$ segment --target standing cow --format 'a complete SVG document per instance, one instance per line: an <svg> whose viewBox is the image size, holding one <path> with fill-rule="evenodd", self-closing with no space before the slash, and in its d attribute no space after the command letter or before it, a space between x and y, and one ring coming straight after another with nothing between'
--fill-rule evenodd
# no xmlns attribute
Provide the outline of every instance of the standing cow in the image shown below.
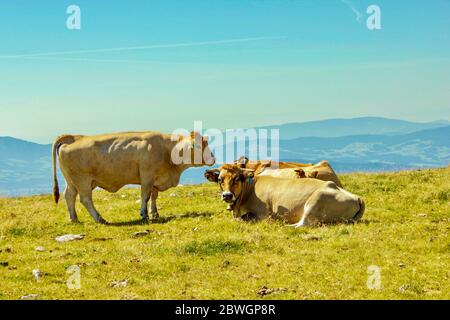
<svg viewBox="0 0 450 320"><path fill-rule="evenodd" d="M60 168L67 183L65 197L70 217L73 222L78 221L75 205L76 198L79 193L81 202L96 222L105 224L106 222L97 211L92 200L92 191L98 187L114 193L126 185L131 184L141 185L141 217L148 222L148 203L151 198L151 207L152 219L159 218L156 203L158 193L178 185L181 174L188 168L214 164L215 159L208 145L208 139L195 132L187 136L164 134L156 132L129 132L94 136L64 135L57 138L53 145L52 155L53 159L54 195L57 204L60 196L56 172L56 158L58 158Z"/></svg>

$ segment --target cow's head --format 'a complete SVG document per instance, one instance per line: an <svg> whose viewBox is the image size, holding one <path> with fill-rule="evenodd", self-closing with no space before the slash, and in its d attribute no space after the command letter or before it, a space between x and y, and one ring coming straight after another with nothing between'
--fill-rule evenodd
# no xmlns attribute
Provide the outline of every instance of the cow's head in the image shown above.
<svg viewBox="0 0 450 320"><path fill-rule="evenodd" d="M234 164L237 165L242 168L246 168L247 163L248 165L249 159L247 157L243 156L240 157L240 158L234 161Z"/></svg>
<svg viewBox="0 0 450 320"><path fill-rule="evenodd" d="M208 136L201 136L201 134L197 132L191 132L189 136L180 137L178 148L174 150L175 155L180 156L180 160L182 157L182 162L194 166L202 166L207 165L211 166L216 162L215 157L208 144ZM182 151L181 155L178 152Z"/></svg>
<svg viewBox="0 0 450 320"><path fill-rule="evenodd" d="M318 173L319 172L315 170L309 171L305 171L304 169L298 168L300 169L295 169L296 174L297 172L297 177L300 178L317 178Z"/></svg>
<svg viewBox="0 0 450 320"><path fill-rule="evenodd" d="M237 165L233 165L225 164L220 169L220 171L217 176L217 181L222 191L222 200L228 203L233 203L242 196L243 188L244 183L253 178L254 174L253 170L241 168Z"/></svg>

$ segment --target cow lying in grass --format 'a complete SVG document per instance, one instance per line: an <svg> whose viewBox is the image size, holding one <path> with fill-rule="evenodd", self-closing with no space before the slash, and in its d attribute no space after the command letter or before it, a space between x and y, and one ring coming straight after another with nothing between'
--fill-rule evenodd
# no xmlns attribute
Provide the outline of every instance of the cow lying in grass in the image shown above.
<svg viewBox="0 0 450 320"><path fill-rule="evenodd" d="M326 223L353 222L359 220L364 215L365 205L363 199L339 187L333 182L307 178L301 179L283 179L266 176L255 176L253 170L242 168L238 165L231 165L227 164L218 169L207 171L210 180L213 180L219 184L222 191L222 200L233 205L233 214L236 219L249 214L259 220L270 217L283 220L297 227Z"/></svg>
<svg viewBox="0 0 450 320"><path fill-rule="evenodd" d="M338 187L342 187L342 184L329 162L324 160L316 164L306 164L291 162L276 162L268 160L262 161L252 161L247 158L242 156L233 163L242 168L254 170L254 176L271 176L281 178L313 178L325 181L334 181Z"/></svg>
<svg viewBox="0 0 450 320"><path fill-rule="evenodd" d="M313 165L312 163L305 164L301 163L291 162L281 162L269 160L249 160L246 156L241 156L240 158L234 161L234 164L242 168L250 169L254 171L255 175L258 175L265 170L269 168L274 169L296 169L300 168L309 167Z"/></svg>

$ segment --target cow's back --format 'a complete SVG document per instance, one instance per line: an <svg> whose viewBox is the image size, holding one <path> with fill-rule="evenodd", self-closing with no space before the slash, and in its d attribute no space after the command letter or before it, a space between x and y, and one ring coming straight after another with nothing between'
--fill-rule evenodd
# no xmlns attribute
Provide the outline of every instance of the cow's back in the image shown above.
<svg viewBox="0 0 450 320"><path fill-rule="evenodd" d="M263 171L259 173L259 176L269 176L278 178L289 179L297 179L298 177L298 173L297 175L296 169L292 168L284 169L273 169L269 167L263 169Z"/></svg>
<svg viewBox="0 0 450 320"><path fill-rule="evenodd" d="M358 213L362 200L361 198L337 186L335 182L308 178L298 179L281 179L268 176L259 176L255 185L255 197L249 201L256 201L253 199L263 202L267 209L266 214L283 219L291 223L297 223L303 216L308 207L315 207L315 211L325 215L322 217L317 217L323 222L333 222L343 220L350 220Z"/></svg>
<svg viewBox="0 0 450 320"><path fill-rule="evenodd" d="M59 155L60 166L65 176L70 175L73 179L89 177L99 186L109 190L116 190L126 184L140 184L140 171L143 167L147 168L153 165L155 168L163 161L164 154L162 151L162 138L160 134L151 132L145 133L131 133L126 133L92 136L85 136L80 138L73 143L60 146Z"/></svg>
<svg viewBox="0 0 450 320"><path fill-rule="evenodd" d="M325 181L331 181L335 183L339 187L343 187L343 186L340 180L334 170L331 166L328 161L322 161L317 164L307 168L307 170L312 171L317 171L318 174L317 174L316 178Z"/></svg>
<svg viewBox="0 0 450 320"><path fill-rule="evenodd" d="M304 206L313 193L324 186L326 182L320 180L307 178L301 179L289 179L277 178L270 176L258 176L254 189L255 195L254 199L264 199L262 200L268 209L268 214L272 215L277 218L286 219L291 220L290 214L295 212L301 215Z"/></svg>

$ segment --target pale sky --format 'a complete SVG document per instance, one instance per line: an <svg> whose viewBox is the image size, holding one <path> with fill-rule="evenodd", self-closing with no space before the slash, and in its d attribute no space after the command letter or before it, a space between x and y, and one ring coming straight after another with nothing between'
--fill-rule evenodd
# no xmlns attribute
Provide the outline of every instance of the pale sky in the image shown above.
<svg viewBox="0 0 450 320"><path fill-rule="evenodd" d="M223 1L207 0L102 1L98 0L50 1L1 0L0 8L0 136L11 136L48 144L61 133L87 134L131 130L158 130L170 132L177 128L191 128L195 120L202 120L206 127L231 128L315 120L339 117L380 116L418 121L450 120L450 1L439 0L423 1L353 1L233 0ZM81 9L81 30L67 30L66 25L66 7L76 3ZM367 30L367 6L374 3L381 8L382 30Z"/></svg>

